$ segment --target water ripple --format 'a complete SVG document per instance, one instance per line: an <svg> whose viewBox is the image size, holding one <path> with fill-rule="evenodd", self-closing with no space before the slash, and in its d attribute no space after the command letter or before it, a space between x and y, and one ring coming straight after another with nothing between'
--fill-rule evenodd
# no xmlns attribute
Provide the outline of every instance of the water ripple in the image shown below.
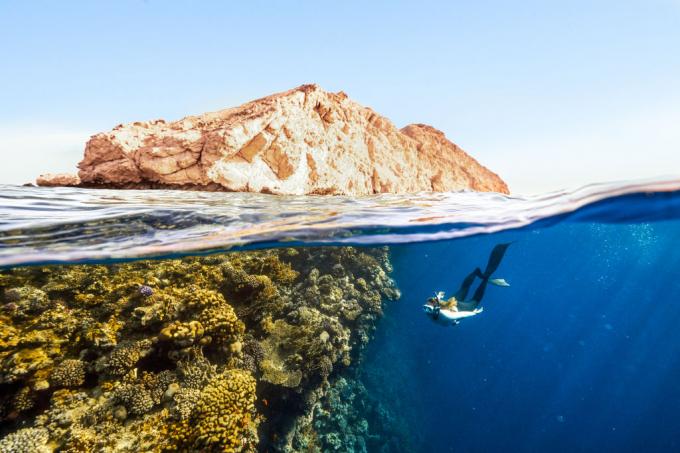
<svg viewBox="0 0 680 453"><path fill-rule="evenodd" d="M595 184L572 191L561 191L533 197L516 197L490 193L463 192L402 195L387 194L355 198L328 196L279 196L244 193L218 193L179 191L136 191L0 186L0 267L69 262L95 262L207 252L237 248L335 244L374 245L449 239L535 225L547 225L560 221L635 222L680 218L680 179L658 179L642 181Z"/></svg>

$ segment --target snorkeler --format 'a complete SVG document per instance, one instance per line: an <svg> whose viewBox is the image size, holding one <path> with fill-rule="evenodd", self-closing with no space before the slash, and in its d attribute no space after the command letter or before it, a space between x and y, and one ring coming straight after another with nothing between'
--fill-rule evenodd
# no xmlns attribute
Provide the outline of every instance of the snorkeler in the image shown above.
<svg viewBox="0 0 680 453"><path fill-rule="evenodd" d="M488 283L504 287L511 286L503 279L490 279L491 276L497 269L510 243L496 245L490 254L486 269L483 273L477 267L464 279L459 290L448 300L444 300L444 292L437 292L434 297L429 298L423 308L426 314L436 322L446 325L457 325L460 319L476 315L484 311L480 305ZM470 300L465 300L472 285L478 276L482 281Z"/></svg>

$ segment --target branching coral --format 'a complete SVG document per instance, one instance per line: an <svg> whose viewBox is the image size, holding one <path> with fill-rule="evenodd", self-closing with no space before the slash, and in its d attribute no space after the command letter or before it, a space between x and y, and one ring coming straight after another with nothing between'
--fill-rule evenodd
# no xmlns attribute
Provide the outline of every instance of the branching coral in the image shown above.
<svg viewBox="0 0 680 453"><path fill-rule="evenodd" d="M4 298L7 303L11 304L8 311L14 316L23 317L39 312L47 308L50 302L45 292L37 288L30 286L23 286L21 287L9 288L5 290Z"/></svg>
<svg viewBox="0 0 680 453"><path fill-rule="evenodd" d="M178 373L184 387L201 390L216 374L216 366L204 357L200 350L193 350L185 360L178 361Z"/></svg>
<svg viewBox="0 0 680 453"><path fill-rule="evenodd" d="M263 374L263 379L273 384L282 385L286 387L298 387L305 376L311 376L316 371L320 369L322 360L326 369L331 368L333 363L345 355L349 350L347 343L349 334L336 319L322 314L314 309L302 307L295 312L295 316L291 317L292 324L284 320L278 320L272 323L270 334L261 344L265 355L260 363L260 368ZM330 332L334 333L334 340L330 341Z"/></svg>
<svg viewBox="0 0 680 453"><path fill-rule="evenodd" d="M84 383L86 372L86 367L85 363L77 359L66 359L53 369L50 378L50 382L56 387L76 387L80 386Z"/></svg>
<svg viewBox="0 0 680 453"><path fill-rule="evenodd" d="M126 342L119 345L107 356L99 360L96 370L100 372L104 371L113 376L123 376L134 367L141 358L147 356L151 351L152 341L147 339L135 342Z"/></svg>
<svg viewBox="0 0 680 453"><path fill-rule="evenodd" d="M0 453L48 453L52 451L47 445L49 438L49 434L47 430L43 428L24 428L12 433L0 440Z"/></svg>
<svg viewBox="0 0 680 453"><path fill-rule="evenodd" d="M23 412L29 410L34 407L35 403L35 392L29 387L23 387L16 393L12 401L14 409L18 412Z"/></svg>
<svg viewBox="0 0 680 453"><path fill-rule="evenodd" d="M126 407L128 412L134 415L142 415L150 411L154 405L154 401L150 393L141 385L127 384L123 384L113 392L114 398Z"/></svg>

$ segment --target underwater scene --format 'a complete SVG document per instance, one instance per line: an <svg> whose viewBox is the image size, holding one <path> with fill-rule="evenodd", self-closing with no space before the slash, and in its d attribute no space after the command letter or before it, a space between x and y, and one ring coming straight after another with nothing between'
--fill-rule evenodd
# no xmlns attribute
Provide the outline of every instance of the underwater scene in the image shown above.
<svg viewBox="0 0 680 453"><path fill-rule="evenodd" d="M354 199L339 197L274 197L256 194L221 194L163 191L112 191L2 187L0 204L0 452L395 452L680 451L680 182L658 180L599 185L527 198L481 193L386 195Z"/></svg>

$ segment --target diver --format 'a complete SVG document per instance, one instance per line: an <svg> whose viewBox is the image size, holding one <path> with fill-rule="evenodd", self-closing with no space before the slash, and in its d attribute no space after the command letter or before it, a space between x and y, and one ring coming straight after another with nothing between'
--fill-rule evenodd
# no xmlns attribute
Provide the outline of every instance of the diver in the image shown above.
<svg viewBox="0 0 680 453"><path fill-rule="evenodd" d="M460 319L476 315L484 310L480 305L488 283L498 286L505 287L511 286L503 279L498 278L492 279L492 275L498 268L510 243L496 245L490 254L486 269L482 274L480 268L475 268L463 281L459 290L449 299L445 300L444 292L437 292L434 297L429 298L423 308L425 313L436 322L446 325L458 325ZM470 300L466 300L469 291L476 278L481 279L481 283Z"/></svg>

